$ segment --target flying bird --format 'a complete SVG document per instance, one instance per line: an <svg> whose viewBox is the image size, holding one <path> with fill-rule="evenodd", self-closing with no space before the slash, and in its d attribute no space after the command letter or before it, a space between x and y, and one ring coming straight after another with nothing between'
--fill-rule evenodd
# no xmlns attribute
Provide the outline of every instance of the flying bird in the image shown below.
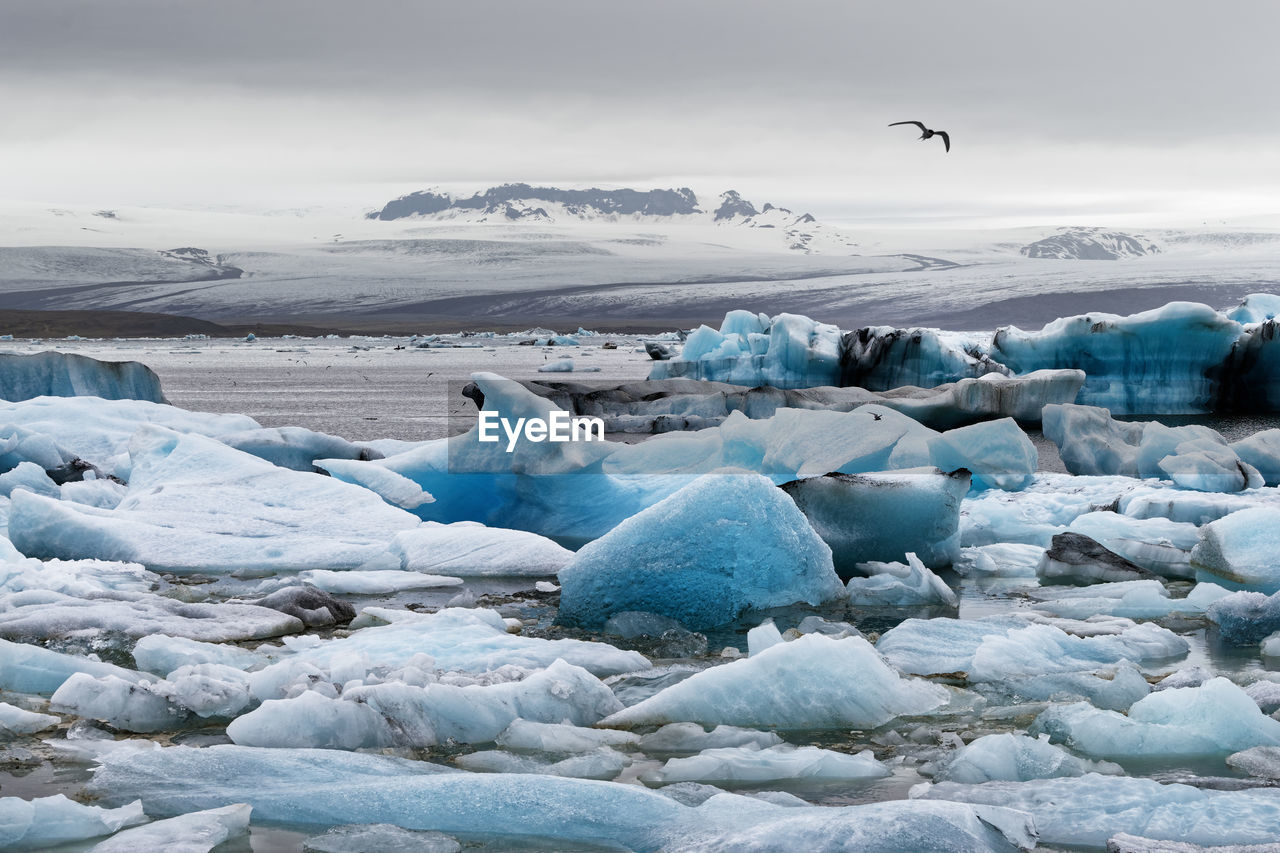
<svg viewBox="0 0 1280 853"><path fill-rule="evenodd" d="M945 131L926 128L924 124L918 121L902 121L889 124L889 126L905 125L909 124L918 126L923 134L918 138L921 140L926 140L931 138L936 135L942 138L946 151L949 152L950 148L949 134Z"/></svg>

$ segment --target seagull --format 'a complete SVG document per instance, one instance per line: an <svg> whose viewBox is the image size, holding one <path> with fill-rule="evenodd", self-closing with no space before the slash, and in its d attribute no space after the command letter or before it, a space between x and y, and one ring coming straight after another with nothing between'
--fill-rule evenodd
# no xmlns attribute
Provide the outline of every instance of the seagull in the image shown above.
<svg viewBox="0 0 1280 853"><path fill-rule="evenodd" d="M918 126L922 132L920 140L926 140L931 138L936 135L941 137L944 143L945 149L948 153L950 149L950 142L948 132L940 130L937 131L926 128L924 124L918 121L902 121L889 124L890 127L900 125L912 124Z"/></svg>

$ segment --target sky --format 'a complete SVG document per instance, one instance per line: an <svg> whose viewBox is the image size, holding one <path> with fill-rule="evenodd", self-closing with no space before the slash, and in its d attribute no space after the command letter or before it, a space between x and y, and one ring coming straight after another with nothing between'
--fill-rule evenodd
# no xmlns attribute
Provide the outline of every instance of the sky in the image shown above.
<svg viewBox="0 0 1280 853"><path fill-rule="evenodd" d="M1245 219L1280 212L1279 4L1268 0L1079 0L1060 4L1031 0L792 0L786 3L754 0L361 0L0 0L0 199L56 204L287 208L333 205L369 210L404 192L432 186L466 192L502 182L740 190L748 197L851 223L1154 224ZM954 147L947 155L938 140L918 142L913 128L886 125L911 118L950 132Z"/></svg>

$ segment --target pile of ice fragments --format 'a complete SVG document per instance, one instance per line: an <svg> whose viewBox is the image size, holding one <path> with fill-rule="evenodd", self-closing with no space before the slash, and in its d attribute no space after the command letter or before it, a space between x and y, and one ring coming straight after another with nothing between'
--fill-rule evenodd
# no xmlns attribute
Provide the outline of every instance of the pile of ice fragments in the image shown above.
<svg viewBox="0 0 1280 853"><path fill-rule="evenodd" d="M766 408L739 397L699 430L666 431L641 443L483 443L477 431L421 443L352 442L298 428L265 429L248 417L184 411L155 400L45 395L0 405L0 849L208 850L249 833L304 832L308 850L627 849L636 851L1170 849L1269 844L1280 837L1280 679L1264 669L1280 652L1280 441L1267 430L1231 443L1209 428L1116 420L1106 409L1010 391L1035 412L1071 474L1041 472L1035 447L1011 416L938 430L883 398L827 408L761 392ZM700 330L688 339L683 364L704 364L729 381L838 380L852 343L834 330L734 312L729 335ZM946 370L1003 374L1031 336L1002 333L999 352L942 346L942 336L855 345L932 383ZM508 418L544 417L587 400L564 386L529 387L488 373L473 376L484 409ZM1195 316L1204 336L1256 328L1257 297L1231 316L1205 317L1182 305L1157 313L1173 336ZM43 765L70 781L46 796L8 795L9 781ZM1109 335L1063 320L1037 337L1039 349L1069 352L1080 335ZM1127 318L1134 335L1152 323Z"/></svg>

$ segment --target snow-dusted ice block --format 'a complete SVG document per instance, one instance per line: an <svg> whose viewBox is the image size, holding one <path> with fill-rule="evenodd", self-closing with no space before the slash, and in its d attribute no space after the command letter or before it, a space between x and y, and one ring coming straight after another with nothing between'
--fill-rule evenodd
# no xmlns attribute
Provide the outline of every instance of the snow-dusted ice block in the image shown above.
<svg viewBox="0 0 1280 853"><path fill-rule="evenodd" d="M50 696L74 673L85 673L93 677L112 676L135 682L143 678L139 673L107 663L76 655L64 654L37 646L0 639L0 690Z"/></svg>
<svg viewBox="0 0 1280 853"><path fill-rule="evenodd" d="M143 400L158 403L166 403L158 376L144 364L132 361L103 361L79 354L48 351L28 355L0 352L0 400L20 401L43 396L78 397L88 396L109 399Z"/></svg>
<svg viewBox="0 0 1280 853"><path fill-rule="evenodd" d="M752 387L766 385L782 388L840 385L840 357L842 332L835 326L819 323L801 315L783 314L773 317L737 310L727 313L719 331L703 325L689 336L678 359L653 362L649 379L658 380L680 377L719 381Z"/></svg>
<svg viewBox="0 0 1280 853"><path fill-rule="evenodd" d="M1025 781L1033 779L1078 776L1097 771L1097 763L1078 758L1061 748L1050 743L1048 737L1032 738L1020 734L1006 733L980 737L955 752L935 776L935 781L950 781L969 784L978 784L990 781Z"/></svg>
<svg viewBox="0 0 1280 853"><path fill-rule="evenodd" d="M851 637L835 640L819 634L811 634L770 647L758 655L707 669L607 718L602 725L621 727L688 721L709 725L725 724L748 727L786 729L873 728L899 715L925 713L947 703L949 695L945 688L919 680L903 678L863 638Z"/></svg>
<svg viewBox="0 0 1280 853"><path fill-rule="evenodd" d="M824 782L869 780L890 775L891 771L868 750L855 754L842 753L811 746L798 748L790 745L780 745L765 748L751 747L730 747L706 750L694 756L670 759L660 768L643 773L640 778L648 784L663 785L681 782L700 782L712 784L752 784L794 781Z"/></svg>
<svg viewBox="0 0 1280 853"><path fill-rule="evenodd" d="M525 531L490 527L475 522L462 521L451 524L425 522L419 527L396 534L390 550L401 558L405 570L469 577L482 576L516 576L543 577L556 574L573 559L573 552L542 536Z"/></svg>
<svg viewBox="0 0 1280 853"><path fill-rule="evenodd" d="M1205 525L1200 532L1200 541L1191 553L1191 563L1199 579L1217 582L1232 589L1247 589L1271 594L1280 591L1280 563L1275 559L1280 550L1280 508L1257 507L1238 511Z"/></svg>
<svg viewBox="0 0 1280 853"><path fill-rule="evenodd" d="M583 547L558 576L562 588L559 619L594 627L618 611L646 611L668 616L694 630L726 624L748 609L761 609L804 601L814 605L840 595L842 588L832 566L831 550L816 534L796 505L766 477L739 471L707 475L625 521L603 537Z"/></svg>
<svg viewBox="0 0 1280 853"><path fill-rule="evenodd" d="M236 804L214 809L202 811L158 821L122 831L93 847L89 853L135 853L152 850L168 853L206 853L226 841L247 834L252 808L245 804Z"/></svg>
<svg viewBox="0 0 1280 853"><path fill-rule="evenodd" d="M1124 832L1159 840L1188 842L1215 847L1231 844L1260 844L1274 841L1280 820L1280 788L1257 788L1233 791L1205 789L1179 784L1162 784L1151 779L1093 774L1078 777L969 785L947 782L913 789L913 795L939 800L1000 806L1028 813L1033 819L1041 844L1103 848L1111 836Z"/></svg>
<svg viewBox="0 0 1280 853"><path fill-rule="evenodd" d="M276 610L249 604L227 603L188 603L149 593L116 593L114 599L103 597L87 599L47 592L29 603L23 603L28 594L0 595L0 636L10 639L48 639L105 632L111 632L134 639L157 633L215 643L269 638L302 631L305 627L300 620Z"/></svg>
<svg viewBox="0 0 1280 853"><path fill-rule="evenodd" d="M142 795L153 815L179 814L242 802L251 805L258 820L300 824L391 823L406 828L495 838L542 838L620 847L646 853L662 850L759 851L800 848L815 853L846 851L852 838L865 853L913 853L937 850L937 839L945 837L948 851L977 853L1031 846L1034 835L1025 817L1005 809L940 802L891 802L839 808L781 806L723 793L694 808L641 786L544 776L454 772L424 762L321 750L286 750L215 746L202 749L179 747L107 752L88 788L109 801Z"/></svg>
<svg viewBox="0 0 1280 853"><path fill-rule="evenodd" d="M929 444L931 464L948 471L964 468L970 471L974 488L1021 489L1030 482L1038 466L1038 453L1031 441L1012 418L1004 418L950 430L932 439Z"/></svg>
<svg viewBox="0 0 1280 853"><path fill-rule="evenodd" d="M1262 714L1255 702L1240 688L1225 678L1217 677L1197 687L1175 688L1154 692L1134 704L1126 715L1094 708L1087 703L1056 706L1045 711L1037 720L1035 728L1085 754L1108 758L1176 759L1199 756L1225 756L1251 747L1280 745L1280 722Z"/></svg>
<svg viewBox="0 0 1280 853"><path fill-rule="evenodd" d="M481 608L450 608L430 614L367 608L378 616L397 619L391 624L364 628L341 638L285 644L290 653L280 650L279 661L253 674L254 692L262 699L281 697L283 688L300 674L313 672L312 667L327 671L344 660L363 659L388 668L404 667L417 655L430 655L438 669L485 673L509 665L533 669L546 668L559 658L601 677L649 668L649 661L637 652L618 649L607 644L566 638L554 640L510 634L498 612Z"/></svg>
<svg viewBox="0 0 1280 853"><path fill-rule="evenodd" d="M0 848L7 850L37 849L54 847L60 844L87 840L112 833L122 828L132 826L146 820L140 800L114 809L79 804L60 794L51 796L26 800L16 797L0 797Z"/></svg>
<svg viewBox="0 0 1280 853"><path fill-rule="evenodd" d="M36 590L80 597L91 597L107 593L143 593L151 589L160 580L159 576L147 571L140 564L92 560L65 561L61 560L42 561L23 557L6 539L0 539L0 577L0 594L16 593Z"/></svg>
<svg viewBox="0 0 1280 853"><path fill-rule="evenodd" d="M30 556L72 558L92 557L138 562L156 570L212 572L249 569L358 568L372 562L395 563L386 548L397 532L419 526L417 517L388 505L376 495L329 477L287 470L204 437L144 426L131 441L132 472L127 495L114 510L64 503L18 491L11 508L9 534L15 545Z"/></svg>
<svg viewBox="0 0 1280 853"><path fill-rule="evenodd" d="M959 518L961 502L970 487L970 477L965 471L948 474L934 467L890 472L852 475L835 473L783 483L781 488L794 500L813 527L832 550L836 571L844 579L856 574L856 563L900 561L911 551L930 569L950 565L959 554Z"/></svg>
<svg viewBox="0 0 1280 853"><path fill-rule="evenodd" d="M1186 654L1190 647L1185 639L1155 624L1132 624L1116 633L1084 637L1069 634L1056 626L1030 623L1014 616L994 616L976 620L934 619L908 619L882 635L876 647L890 663L909 673L924 675L966 673L972 682L999 682L1011 679L1041 677L1051 673L1087 672L1115 665L1123 660L1140 663L1171 659Z"/></svg>
<svg viewBox="0 0 1280 853"><path fill-rule="evenodd" d="M622 707L610 689L584 669L559 661L519 682L461 687L445 684L431 684L421 687L396 682L347 688L340 699L331 699L309 691L291 699L271 700L231 722L226 733L236 744L265 747L317 747L347 749L393 746L428 746L450 739L465 743L491 742L517 718L542 722L566 722L580 726L590 725Z"/></svg>

